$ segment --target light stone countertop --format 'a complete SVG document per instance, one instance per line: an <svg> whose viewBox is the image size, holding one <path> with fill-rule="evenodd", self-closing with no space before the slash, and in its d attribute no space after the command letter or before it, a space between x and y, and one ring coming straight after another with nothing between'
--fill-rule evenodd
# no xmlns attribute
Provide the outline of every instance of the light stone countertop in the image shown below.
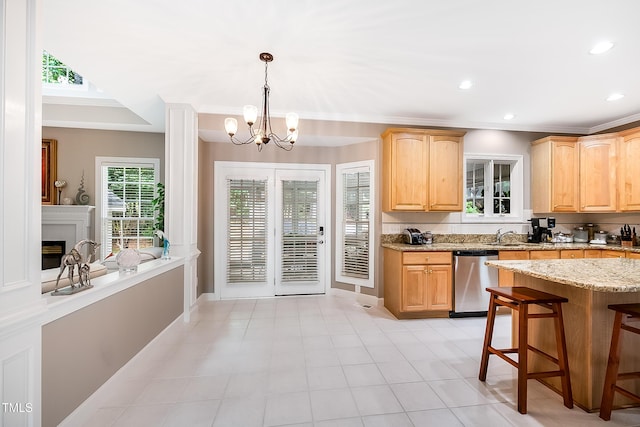
<svg viewBox="0 0 640 427"><path fill-rule="evenodd" d="M385 242L380 244L384 248L400 251L445 251L468 250L501 250L518 251L541 250L560 250L583 249L602 249L618 251L640 252L640 247L623 247L619 245L597 245L585 243L536 243L512 242L498 245L486 243L476 242L444 243L437 243L421 245L411 245L403 243L391 242Z"/></svg>
<svg viewBox="0 0 640 427"><path fill-rule="evenodd" d="M640 292L640 260L636 259L616 258L592 258L588 259L521 260L486 261L486 265L519 273L541 279L589 290L604 292Z"/></svg>

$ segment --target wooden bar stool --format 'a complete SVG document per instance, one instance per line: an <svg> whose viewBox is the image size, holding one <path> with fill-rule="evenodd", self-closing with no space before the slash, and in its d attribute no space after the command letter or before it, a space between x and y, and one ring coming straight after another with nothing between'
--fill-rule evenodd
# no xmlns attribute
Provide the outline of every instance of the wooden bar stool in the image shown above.
<svg viewBox="0 0 640 427"><path fill-rule="evenodd" d="M633 372L619 373L620 356L622 348L621 331L625 330L636 334L640 334L640 328L627 324L632 321L638 321L640 318L640 303L626 304L609 305L608 308L615 311L615 315L612 333L611 343L600 410L600 417L605 420L610 420L615 391L635 401L640 403L640 396L629 391L615 384L619 380L625 380L629 379L640 378L640 372Z"/></svg>
<svg viewBox="0 0 640 427"><path fill-rule="evenodd" d="M487 318L484 343L479 376L480 381L486 381L489 357L490 354L495 354L515 367L518 371L518 412L525 415L527 411L527 380L557 376L561 376L562 393L564 400L564 405L568 408L573 408L573 402L566 347L561 304L569 301L566 298L524 287L491 287L485 289L491 294ZM491 346L497 306L504 306L518 312L519 325L518 330L518 348L498 349ZM528 344L528 319L554 318L558 358L554 357ZM560 370L540 372L528 372L527 359L528 349L558 365ZM551 311L547 313L529 313L529 305L536 305ZM511 353L518 353L517 361L506 355Z"/></svg>

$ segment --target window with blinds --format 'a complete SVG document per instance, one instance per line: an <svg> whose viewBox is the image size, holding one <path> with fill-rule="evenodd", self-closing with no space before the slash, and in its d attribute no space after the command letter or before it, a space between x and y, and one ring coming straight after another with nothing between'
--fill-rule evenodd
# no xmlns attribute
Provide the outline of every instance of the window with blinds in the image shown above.
<svg viewBox="0 0 640 427"><path fill-rule="evenodd" d="M306 181L290 180L282 182L283 189L282 223L282 275L281 280L285 282L300 281L318 281L318 213L317 209L318 181Z"/></svg>
<svg viewBox="0 0 640 427"><path fill-rule="evenodd" d="M228 208L228 220L227 231L228 235L227 256L227 283L246 283L265 282L267 278L267 214L267 180L227 179L228 195L229 199Z"/></svg>
<svg viewBox="0 0 640 427"><path fill-rule="evenodd" d="M110 162L102 164L101 201L102 236L103 254L107 255L116 253L125 248L139 249L153 246L154 228L153 230L154 214L152 201L155 196L158 163L143 164L124 162Z"/></svg>
<svg viewBox="0 0 640 427"><path fill-rule="evenodd" d="M352 164L337 165L337 211L336 216L338 237L337 235L336 272L338 281L369 287L373 287L372 250L372 193L371 171L372 165L368 162L360 162Z"/></svg>

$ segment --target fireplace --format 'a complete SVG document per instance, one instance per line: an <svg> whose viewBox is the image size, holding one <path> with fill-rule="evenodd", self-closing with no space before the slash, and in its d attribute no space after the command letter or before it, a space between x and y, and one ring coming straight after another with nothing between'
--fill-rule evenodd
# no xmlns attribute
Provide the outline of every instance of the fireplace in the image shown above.
<svg viewBox="0 0 640 427"><path fill-rule="evenodd" d="M47 265L57 268L60 264L60 257L72 249L77 242L84 239L90 239L94 240L93 216L95 211L93 206L81 205L42 205L42 259L43 269L53 267L45 267L45 258L47 259ZM46 242L64 243L60 250L62 251L58 258L54 258L53 253L45 255L45 250L58 252L58 245L52 245L56 248L45 248Z"/></svg>
<svg viewBox="0 0 640 427"><path fill-rule="evenodd" d="M66 252L66 241L42 241L42 270L54 268L58 268L60 266L62 257Z"/></svg>

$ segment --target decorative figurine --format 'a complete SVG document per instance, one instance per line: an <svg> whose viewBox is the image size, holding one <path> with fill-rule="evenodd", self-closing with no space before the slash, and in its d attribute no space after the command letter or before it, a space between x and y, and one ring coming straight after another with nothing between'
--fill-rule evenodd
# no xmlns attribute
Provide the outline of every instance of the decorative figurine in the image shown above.
<svg viewBox="0 0 640 427"><path fill-rule="evenodd" d="M90 198L88 194L85 194L84 185L84 169L82 175L81 179L81 183L78 189L78 191L75 198L76 198L76 203L79 205L88 205L89 203Z"/></svg>
<svg viewBox="0 0 640 427"><path fill-rule="evenodd" d="M69 295L92 287L89 282L89 277L90 267L88 263L93 259L100 244L90 240L80 240L68 254L63 255L61 260L60 271L57 277L54 291L51 295ZM60 278L67 267L69 268L68 272L68 276L70 283L70 288L59 292L58 287ZM80 283L76 286L73 281L75 267L77 266ZM88 256L85 258L83 254L85 244L89 246Z"/></svg>

